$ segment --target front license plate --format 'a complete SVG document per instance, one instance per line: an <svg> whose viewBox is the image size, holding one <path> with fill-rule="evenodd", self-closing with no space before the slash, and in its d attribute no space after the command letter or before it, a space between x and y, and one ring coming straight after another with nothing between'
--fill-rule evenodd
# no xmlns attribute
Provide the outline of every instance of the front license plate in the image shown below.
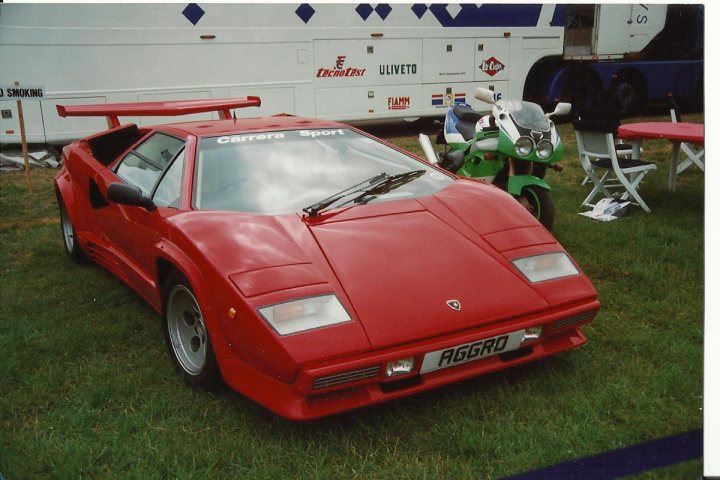
<svg viewBox="0 0 720 480"><path fill-rule="evenodd" d="M441 350L434 351L426 354L423 361L420 372L421 374L465 363L499 354L505 352L515 350L520 346L526 330L520 330L518 331L479 340Z"/></svg>

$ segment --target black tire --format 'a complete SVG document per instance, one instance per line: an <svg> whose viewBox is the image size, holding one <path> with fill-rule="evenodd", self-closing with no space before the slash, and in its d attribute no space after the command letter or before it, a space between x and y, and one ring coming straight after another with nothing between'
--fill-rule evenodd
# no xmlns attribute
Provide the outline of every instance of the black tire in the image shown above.
<svg viewBox="0 0 720 480"><path fill-rule="evenodd" d="M520 195L517 199L548 231L552 231L554 225L555 213L554 203L550 191L535 185L530 185L523 188Z"/></svg>
<svg viewBox="0 0 720 480"><path fill-rule="evenodd" d="M197 388L212 389L218 386L221 377L214 352L204 319L193 291L188 281L178 271L172 271L164 283L163 294L163 316L162 321L165 340L173 363L185 382L189 386Z"/></svg>
<svg viewBox="0 0 720 480"><path fill-rule="evenodd" d="M642 80L635 75L629 74L620 74L617 79L613 81L609 88L610 95L617 108L617 112L620 117L626 117L636 112L640 106L645 103L645 88Z"/></svg>
<svg viewBox="0 0 720 480"><path fill-rule="evenodd" d="M58 192L56 192L56 196L58 204L60 219L60 229L65 250L69 257L76 263L82 264L86 262L86 258L78 242L77 241L76 232L62 198Z"/></svg>

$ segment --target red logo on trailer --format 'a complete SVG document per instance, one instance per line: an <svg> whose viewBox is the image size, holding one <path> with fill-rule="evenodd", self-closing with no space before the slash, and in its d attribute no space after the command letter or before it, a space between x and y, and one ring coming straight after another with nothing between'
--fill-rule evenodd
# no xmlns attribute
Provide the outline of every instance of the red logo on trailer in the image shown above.
<svg viewBox="0 0 720 480"><path fill-rule="evenodd" d="M319 68L316 74L316 78L341 77L361 77L365 75L366 69L364 68L345 67L346 55L338 55L333 68Z"/></svg>
<svg viewBox="0 0 720 480"><path fill-rule="evenodd" d="M402 97L388 97L388 110L402 110L409 109L410 107L411 100L409 96Z"/></svg>
<svg viewBox="0 0 720 480"><path fill-rule="evenodd" d="M498 60L494 56L482 62L479 68L490 76L493 76L500 71L504 70L505 65Z"/></svg>

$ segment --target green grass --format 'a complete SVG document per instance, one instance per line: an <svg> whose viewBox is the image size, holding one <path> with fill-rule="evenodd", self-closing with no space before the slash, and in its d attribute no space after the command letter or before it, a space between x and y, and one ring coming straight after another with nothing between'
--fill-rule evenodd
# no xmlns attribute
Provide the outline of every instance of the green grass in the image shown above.
<svg viewBox="0 0 720 480"><path fill-rule="evenodd" d="M34 194L28 194L22 173L0 174L1 315L0 320L0 472L9 480L32 478L319 478L498 478L702 427L703 259L704 176L695 168L680 174L676 193L667 192L670 144L660 141L645 144L645 157L658 161L659 171L650 173L641 190L653 213L634 208L620 220L604 224L576 215L585 193L571 126L563 125L560 132L567 145L564 172L548 174L557 206L555 235L578 261L597 288L604 308L586 331L590 341L585 347L546 360L412 397L309 423L294 423L282 420L250 401L226 389L211 393L187 388L175 374L164 347L157 315L126 287L95 265L75 266L63 253L51 179L55 172L33 170ZM639 475L638 479L698 478L701 473L699 460ZM403 127L402 137L384 133L392 141L418 152L414 133Z"/></svg>

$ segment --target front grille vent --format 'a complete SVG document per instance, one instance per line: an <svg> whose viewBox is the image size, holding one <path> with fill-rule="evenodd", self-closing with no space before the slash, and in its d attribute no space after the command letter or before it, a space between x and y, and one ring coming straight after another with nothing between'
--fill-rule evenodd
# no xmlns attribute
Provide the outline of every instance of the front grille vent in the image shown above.
<svg viewBox="0 0 720 480"><path fill-rule="evenodd" d="M319 389L369 378L378 376L380 369L380 365L365 368L317 378L313 384L313 389Z"/></svg>
<svg viewBox="0 0 720 480"><path fill-rule="evenodd" d="M560 320L554 324L553 329L555 330L563 328L580 323L584 322L593 318L597 311L589 311L564 319Z"/></svg>

